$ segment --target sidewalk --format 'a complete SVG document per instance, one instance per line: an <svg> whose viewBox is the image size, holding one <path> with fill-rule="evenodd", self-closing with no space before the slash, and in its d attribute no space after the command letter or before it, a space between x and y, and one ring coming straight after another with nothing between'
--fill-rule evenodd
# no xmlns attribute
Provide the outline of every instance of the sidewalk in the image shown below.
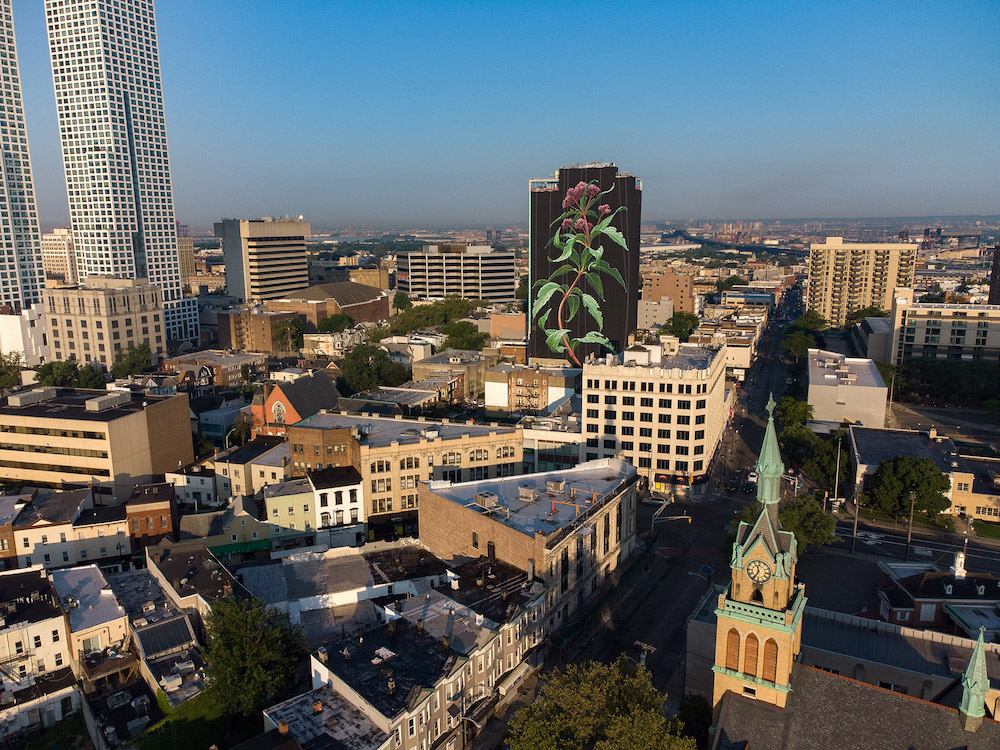
<svg viewBox="0 0 1000 750"><path fill-rule="evenodd" d="M963 543L965 539L965 532L968 527L967 521L957 516L951 517L958 530L950 531L943 529L931 529L922 525L913 525L913 537L959 544ZM873 519L862 511L859 520L859 529L863 525L869 527L904 534L908 531L906 524L893 524L886 521ZM974 522L968 539L980 544L1000 549L1000 539L980 536L975 534ZM848 503L844 503L845 510L833 514L838 521L853 522L854 517L853 506Z"/></svg>

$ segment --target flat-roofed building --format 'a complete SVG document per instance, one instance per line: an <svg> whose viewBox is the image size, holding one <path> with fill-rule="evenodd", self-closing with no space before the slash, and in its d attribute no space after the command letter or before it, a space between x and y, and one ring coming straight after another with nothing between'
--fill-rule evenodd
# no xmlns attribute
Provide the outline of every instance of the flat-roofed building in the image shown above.
<svg viewBox="0 0 1000 750"><path fill-rule="evenodd" d="M275 353L287 353L289 349L286 341L282 340L280 333L281 325L297 317L293 312L272 312L242 308L217 311L219 345L225 349L235 349L243 351Z"/></svg>
<svg viewBox="0 0 1000 750"><path fill-rule="evenodd" d="M73 241L72 228L55 228L52 232L43 234L41 238L41 257L43 269L46 278L59 280L67 284L75 284L77 280L77 272Z"/></svg>
<svg viewBox="0 0 1000 750"><path fill-rule="evenodd" d="M698 313L700 306L700 299L693 290L695 275L678 273L674 269L664 268L644 275L643 282L642 299L646 301L659 302L663 300L669 300L672 304L672 311L692 313Z"/></svg>
<svg viewBox="0 0 1000 750"><path fill-rule="evenodd" d="M814 421L838 426L846 422L877 428L884 428L888 389L872 359L850 358L837 353L818 349L809 349L807 366L808 386L808 403L812 408Z"/></svg>
<svg viewBox="0 0 1000 750"><path fill-rule="evenodd" d="M102 276L86 276L79 285L45 288L44 295L51 358L57 360L66 360L72 357L82 363L95 363L110 371L118 351L145 344L149 345L153 364L166 354L167 337L164 331L162 289L143 279Z"/></svg>
<svg viewBox="0 0 1000 750"><path fill-rule="evenodd" d="M299 547L311 547L316 544L317 526L314 490L308 479L291 479L265 487L263 493L266 520L270 525L270 542L273 549L284 550Z"/></svg>
<svg viewBox="0 0 1000 750"><path fill-rule="evenodd" d="M289 463L289 447L282 437L274 436L259 436L241 446L229 449L217 455L214 459L217 492L221 498L248 496L254 496L267 485L285 481Z"/></svg>
<svg viewBox="0 0 1000 750"><path fill-rule="evenodd" d="M884 317L866 317L856 324L850 329L849 336L854 349L857 353L875 361L886 362L891 361L889 352L892 335L891 319Z"/></svg>
<svg viewBox="0 0 1000 750"><path fill-rule="evenodd" d="M369 540L417 534L418 485L423 480L444 478L455 481L514 475L520 470L523 453L521 429L487 424L466 424L321 412L288 428L288 438L291 448L292 476L304 476L310 470L338 465L353 465L362 474L365 490Z"/></svg>
<svg viewBox="0 0 1000 750"><path fill-rule="evenodd" d="M476 351L449 348L427 358L412 363L412 376L414 380L422 380L440 373L460 376L462 380L462 395L466 401L472 401L483 397L485 390L485 376L487 369L497 364L500 356Z"/></svg>
<svg viewBox="0 0 1000 750"><path fill-rule="evenodd" d="M545 607L547 628L554 631L585 610L589 601L616 581L618 567L624 564L636 548L636 487L639 477L632 465L615 457L586 462L567 470L520 475L515 481L483 480L459 483L436 479L420 484L421 541L436 555L446 561L463 562L486 556L527 572L529 579L540 579L547 588Z"/></svg>
<svg viewBox="0 0 1000 750"><path fill-rule="evenodd" d="M708 477L717 447L727 423L732 403L732 393L726 390L725 347L712 348L678 344L676 338L666 337L658 344L635 345L616 357L587 360L583 368L583 417L587 460L615 456L630 461L653 489L664 491L704 481Z"/></svg>
<svg viewBox="0 0 1000 750"><path fill-rule="evenodd" d="M494 302L514 302L516 289L515 256L513 251L497 250L492 247L460 244L425 245L422 250L400 253L397 258L397 282L399 290L416 299L439 298L454 296L470 299L485 299Z"/></svg>
<svg viewBox="0 0 1000 750"><path fill-rule="evenodd" d="M154 476L193 461L188 395L156 396L138 392L45 388L18 392L0 400L0 480L43 487L95 486L122 502L128 499L135 485L151 483Z"/></svg>
<svg viewBox="0 0 1000 750"><path fill-rule="evenodd" d="M366 541L366 505L364 501L364 486L361 474L352 466L329 468L310 472L308 478L314 497L315 524L318 531L317 542L330 547L347 546L360 546Z"/></svg>
<svg viewBox="0 0 1000 750"><path fill-rule="evenodd" d="M888 310L892 304L893 292L896 287L911 287L913 283L918 243L858 243L844 242L842 237L827 237L824 243L811 243L808 272L807 308L816 312L835 327L844 325L849 314L870 307Z"/></svg>
<svg viewBox="0 0 1000 750"><path fill-rule="evenodd" d="M249 352L235 353L218 350L206 350L187 354L178 355L165 360L163 364L165 368L183 373L190 372L196 385L214 385L220 387L239 386L246 382L245 374L252 380L259 375L266 375L268 371L268 355L264 353Z"/></svg>
<svg viewBox="0 0 1000 750"><path fill-rule="evenodd" d="M564 368L520 365L502 363L489 368L485 374L485 404L488 412L535 414L547 412L551 406L579 391L582 370L578 368Z"/></svg>
<svg viewBox="0 0 1000 750"><path fill-rule="evenodd" d="M915 302L913 289L896 289L891 306L889 354L891 364L896 365L907 360L920 358L968 361L1000 362L1000 305L979 305Z"/></svg>
<svg viewBox="0 0 1000 750"><path fill-rule="evenodd" d="M21 365L28 367L36 367L49 361L51 357L47 325L48 321L44 304L40 302L23 307L18 313L0 313L0 353L8 355L20 353L21 357Z"/></svg>
<svg viewBox="0 0 1000 750"><path fill-rule="evenodd" d="M229 293L241 302L258 302L281 297L285 294L309 286L309 274L305 238L311 234L310 223L299 220L284 220L271 217L257 219L224 219L214 224L215 235L222 239Z"/></svg>

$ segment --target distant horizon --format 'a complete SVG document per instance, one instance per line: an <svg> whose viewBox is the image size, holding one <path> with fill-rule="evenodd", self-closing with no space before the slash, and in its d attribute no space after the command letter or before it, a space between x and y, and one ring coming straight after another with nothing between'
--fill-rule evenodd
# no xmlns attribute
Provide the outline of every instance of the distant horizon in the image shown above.
<svg viewBox="0 0 1000 750"><path fill-rule="evenodd" d="M1000 27L1000 3L974 0L955 6L931 3L863 4L846 13L838 2L760 8L742 4L626 3L609 15L594 1L562 6L525 0L513 7L416 5L391 0L377 8L342 6L316 0L250 4L237 0L175 0L157 3L157 28L176 216L179 223L204 229L221 216L304 215L321 227L495 226L527 223L527 182L578 161L612 161L644 182L644 214L750 221L749 216L879 216L991 215L1000 196L1000 140L992 136L1000 116L1000 56L981 53L993 47L992 31ZM43 226L66 226L68 212L43 5L35 0L14 0L14 21L35 190ZM593 39L599 18L598 48L616 52L577 61L586 85L577 85L550 50L558 40ZM476 44L448 46L448 39L476 40ZM961 43L932 44L942 34ZM910 40L927 40L918 52Z"/></svg>

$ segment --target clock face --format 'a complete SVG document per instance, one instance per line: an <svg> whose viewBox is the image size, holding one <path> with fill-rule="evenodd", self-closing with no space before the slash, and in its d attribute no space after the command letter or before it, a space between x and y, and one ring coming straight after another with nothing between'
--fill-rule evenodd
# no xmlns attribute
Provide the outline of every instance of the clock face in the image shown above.
<svg viewBox="0 0 1000 750"><path fill-rule="evenodd" d="M766 562L759 560L752 560L747 564L745 569L748 576L752 581L758 584L762 584L769 580L772 574L770 567Z"/></svg>

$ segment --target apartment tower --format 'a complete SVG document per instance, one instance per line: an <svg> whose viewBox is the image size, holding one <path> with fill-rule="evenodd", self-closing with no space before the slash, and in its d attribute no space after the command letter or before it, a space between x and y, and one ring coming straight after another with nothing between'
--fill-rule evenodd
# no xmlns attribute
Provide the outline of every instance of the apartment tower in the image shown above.
<svg viewBox="0 0 1000 750"><path fill-rule="evenodd" d="M400 253L397 259L397 274L398 288L413 299L442 298L453 295L469 299L481 299L503 303L514 301L516 289L515 256L514 251L498 250L491 247L460 244L425 245L422 250Z"/></svg>
<svg viewBox="0 0 1000 750"><path fill-rule="evenodd" d="M226 265L227 287L228 293L240 301L257 303L282 298L288 294L309 286L309 271L305 239L311 232L310 224L300 219L291 220L269 217L257 219L224 219L214 225L215 236L221 238Z"/></svg>
<svg viewBox="0 0 1000 750"><path fill-rule="evenodd" d="M198 341L197 299L183 297L179 263L153 0L46 0L45 7L53 76L76 257L79 276L108 275L145 279L162 290L167 340Z"/></svg>
<svg viewBox="0 0 1000 750"><path fill-rule="evenodd" d="M554 178L529 180L530 215L529 224L529 291L528 357L544 359L563 359L567 356L550 348L546 335L538 320L548 310L547 328L559 328L556 322L561 295L555 293L540 311L534 311L534 301L539 289L537 282L550 280L564 263L556 260L560 253L551 242L555 232L554 221L563 213L562 202L568 190L581 182L595 182L601 191L612 190L602 199L614 210L620 207L627 209L617 214L612 225L624 235L628 250L605 238L600 242L604 250L603 259L620 274L624 282L624 288L612 276L602 273L602 289L595 289L588 284L584 291L597 299L603 312L603 333L618 352L627 347L628 335L636 330L638 300L640 295L639 258L642 182L633 175L619 172L613 163L591 163L560 168ZM568 338L581 338L597 327L595 318L581 311L563 326L569 330ZM588 354L603 352L601 344L587 343L576 348L574 354L582 362ZM567 277L560 276L554 281L567 282Z"/></svg>
<svg viewBox="0 0 1000 750"><path fill-rule="evenodd" d="M0 259L0 311L18 313L40 300L40 291L44 285L39 243L39 229L24 116L12 14L12 0L0 0L0 73L3 77L0 89L0 127L3 137L0 147L3 179L0 185L0 238L4 251Z"/></svg>
<svg viewBox="0 0 1000 750"><path fill-rule="evenodd" d="M41 255L45 278L57 279L69 284L77 283L77 275L72 233L72 228L56 228L50 233L43 234L41 240Z"/></svg>
<svg viewBox="0 0 1000 750"><path fill-rule="evenodd" d="M811 243L809 260L807 306L809 310L814 310L835 327L843 326L851 313L870 307L888 311L892 306L893 292L896 287L913 287L918 243L845 243L841 237L828 237L824 243Z"/></svg>

